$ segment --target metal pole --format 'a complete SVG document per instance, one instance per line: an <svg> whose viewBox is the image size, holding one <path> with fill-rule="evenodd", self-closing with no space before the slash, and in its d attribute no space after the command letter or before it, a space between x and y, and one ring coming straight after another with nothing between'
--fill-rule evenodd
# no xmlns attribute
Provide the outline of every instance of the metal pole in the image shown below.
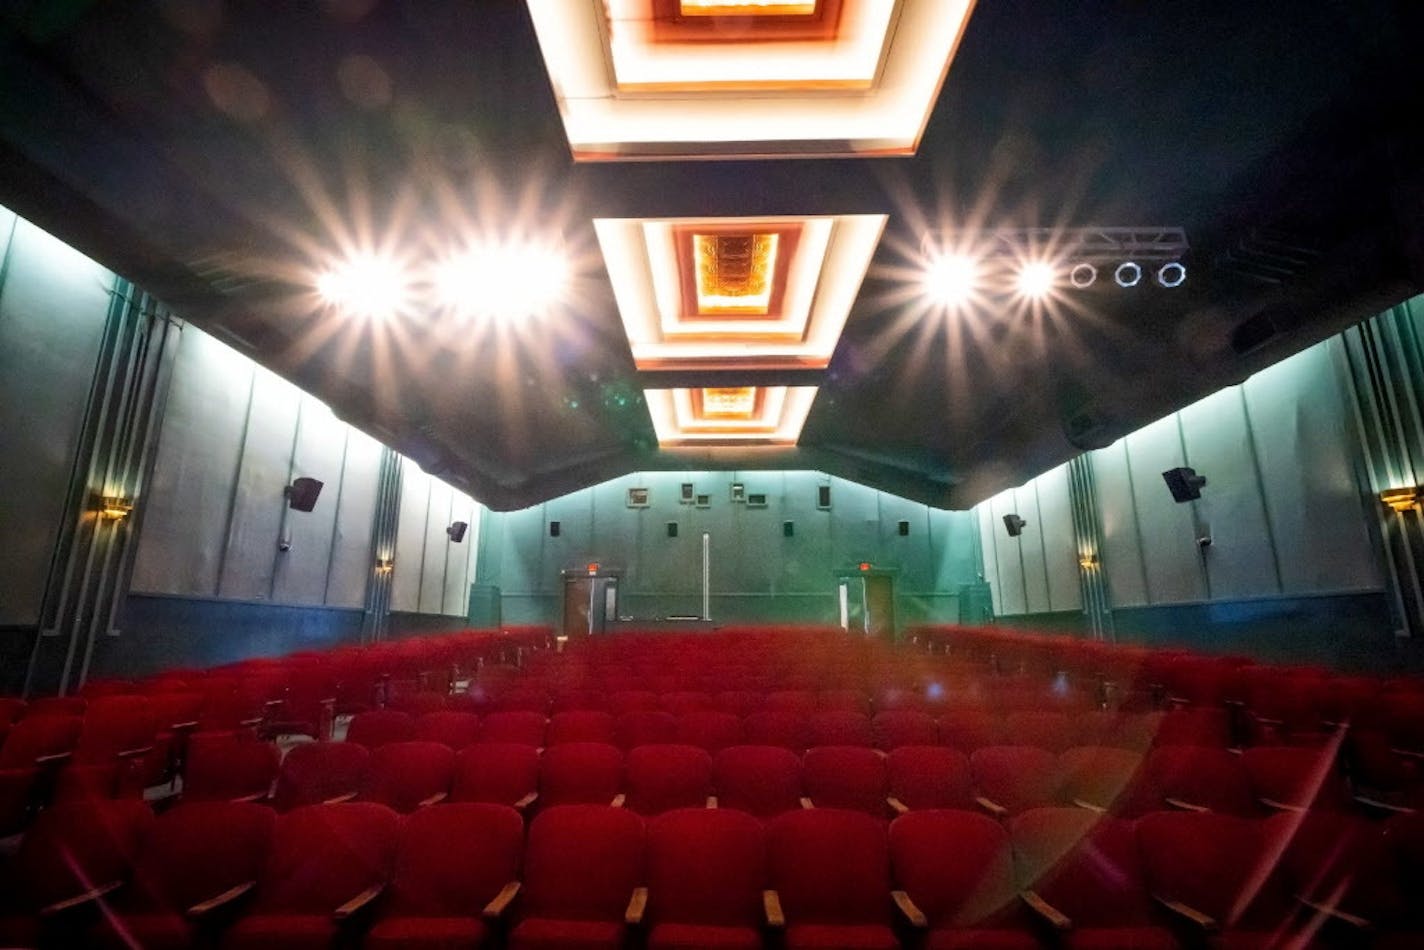
<svg viewBox="0 0 1424 950"><path fill-rule="evenodd" d="M702 536L702 621L711 621L710 608L710 533L704 532Z"/></svg>

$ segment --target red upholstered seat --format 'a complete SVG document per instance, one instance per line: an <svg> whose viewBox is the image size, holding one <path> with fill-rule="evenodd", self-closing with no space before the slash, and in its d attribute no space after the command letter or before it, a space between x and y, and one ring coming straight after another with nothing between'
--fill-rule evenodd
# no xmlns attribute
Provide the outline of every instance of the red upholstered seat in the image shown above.
<svg viewBox="0 0 1424 950"><path fill-rule="evenodd" d="M939 729L936 720L927 713L913 710L891 710L877 713L872 722L872 730L876 747L888 752L904 746L933 746L939 743Z"/></svg>
<svg viewBox="0 0 1424 950"><path fill-rule="evenodd" d="M799 713L803 716L808 716L817 709L818 701L816 694L808 690L779 690L771 692L765 696L762 707L766 711Z"/></svg>
<svg viewBox="0 0 1424 950"><path fill-rule="evenodd" d="M482 743L467 747L456 756L449 802L481 802L513 806L538 792L540 758L538 750L528 745L504 743Z"/></svg>
<svg viewBox="0 0 1424 950"><path fill-rule="evenodd" d="M807 750L802 763L802 782L804 793L818 807L841 808L864 812L884 819L887 811L887 784L885 758L882 752L866 747L850 746L824 746Z"/></svg>
<svg viewBox="0 0 1424 950"><path fill-rule="evenodd" d="M478 741L480 733L480 720L478 715L472 712L443 711L429 713L417 718L413 736L416 740L440 742L457 752Z"/></svg>
<svg viewBox="0 0 1424 950"><path fill-rule="evenodd" d="M1058 791L1057 757L1047 750L1026 746L993 746L977 750L969 757L976 795L986 800L985 807L997 806L994 813L1001 816L1016 814L1027 809L1056 804Z"/></svg>
<svg viewBox="0 0 1424 950"><path fill-rule="evenodd" d="M549 696L541 689L513 687L501 691L493 698L492 706L495 712L532 712L544 717L549 713Z"/></svg>
<svg viewBox="0 0 1424 950"><path fill-rule="evenodd" d="M368 778L362 798L387 805L399 812L409 813L427 803L433 804L447 796L451 788L456 754L445 745L433 742L406 741L381 745L371 753Z"/></svg>
<svg viewBox="0 0 1424 950"><path fill-rule="evenodd" d="M541 748L545 743L547 720L543 714L526 710L492 712L482 718L479 741L485 743L516 743Z"/></svg>
<svg viewBox="0 0 1424 950"><path fill-rule="evenodd" d="M1006 741L1014 744L1038 747L1057 753L1074 745L1076 740L1076 729L1073 717L1063 712L1049 711L1019 711L1008 714L1004 719L1003 728Z"/></svg>
<svg viewBox="0 0 1424 950"><path fill-rule="evenodd" d="M402 832L391 885L380 906L379 918L364 942L368 950L406 948L448 949L484 947L490 933L480 913L507 884L518 879L523 851L523 819L507 806L467 803L425 809L408 817Z"/></svg>
<svg viewBox="0 0 1424 950"><path fill-rule="evenodd" d="M97 946L121 948L140 946L149 950L190 947L202 932L199 923L188 916L188 910L239 886L255 881L267 858L277 816L269 807L250 803L200 802L181 804L160 816L142 837L130 884L114 894L100 923L89 939Z"/></svg>
<svg viewBox="0 0 1424 950"><path fill-rule="evenodd" d="M983 709L951 709L943 712L938 719L940 744L957 749L968 755L979 749L999 744L1001 740L1001 725L997 716Z"/></svg>
<svg viewBox="0 0 1424 950"><path fill-rule="evenodd" d="M665 744L676 741L677 729L677 720L671 713L657 710L637 710L623 713L617 717L615 724L615 735L619 746L626 751L642 745Z"/></svg>
<svg viewBox="0 0 1424 950"><path fill-rule="evenodd" d="M616 746L604 743L580 742L552 746L544 751L540 764L539 792L542 805L589 804L609 804L622 791L624 782L624 755Z"/></svg>
<svg viewBox="0 0 1424 950"><path fill-rule="evenodd" d="M1227 709L1206 707L1190 707L1168 711L1158 722L1153 744L1160 746L1190 746L1228 748L1232 741L1230 717Z"/></svg>
<svg viewBox="0 0 1424 950"><path fill-rule="evenodd" d="M808 747L827 746L858 746L871 749L875 744L870 721L863 713L840 710L830 710L813 713L807 720L807 737Z"/></svg>
<svg viewBox="0 0 1424 950"><path fill-rule="evenodd" d="M911 810L954 808L959 809L975 809L969 760L966 755L958 750L944 747L907 745L895 749L886 756L887 794Z"/></svg>
<svg viewBox="0 0 1424 950"><path fill-rule="evenodd" d="M221 945L227 950L301 950L330 947L343 929L334 915L337 909L374 886L390 880L400 828L400 817L388 807L370 802L304 806L281 816L276 823L270 854L259 878L255 896L245 915L228 930Z"/></svg>
<svg viewBox="0 0 1424 950"><path fill-rule="evenodd" d="M767 824L768 883L778 894L786 921L785 946L789 948L839 947L856 948L898 947L898 943L891 929L890 874L885 822L860 812L820 808L784 813Z"/></svg>
<svg viewBox="0 0 1424 950"><path fill-rule="evenodd" d="M183 801L212 801L265 800L270 794L279 769L280 754L275 744L258 740L251 733L219 732L198 732L189 737L183 777Z"/></svg>
<svg viewBox="0 0 1424 950"><path fill-rule="evenodd" d="M807 748L809 739L807 713L784 710L767 710L746 715L743 724L744 742L749 745L760 745L779 746L799 754Z"/></svg>
<svg viewBox="0 0 1424 950"><path fill-rule="evenodd" d="M742 745L725 748L714 757L714 789L721 807L738 809L765 818L799 808L802 795L801 761L795 754L784 748L773 746Z"/></svg>
<svg viewBox="0 0 1424 950"><path fill-rule="evenodd" d="M360 712L351 718L345 740L373 750L387 743L411 741L415 734L415 718L407 712L387 709Z"/></svg>
<svg viewBox="0 0 1424 950"><path fill-rule="evenodd" d="M644 879L644 820L629 810L595 805L552 806L538 815L531 824L527 845L520 919L509 936L510 950L614 950L622 945L625 933L624 915L633 891Z"/></svg>
<svg viewBox="0 0 1424 950"><path fill-rule="evenodd" d="M649 821L647 828L648 946L654 948L755 948L761 946L762 894L766 878L765 834L761 822L747 814L731 810L683 809L665 813Z"/></svg>
<svg viewBox="0 0 1424 950"><path fill-rule="evenodd" d="M368 776L370 753L365 747L348 743L310 742L292 747L281 761L272 801L279 811L287 811L298 807L354 797L364 789Z"/></svg>
<svg viewBox="0 0 1424 950"><path fill-rule="evenodd" d="M1260 803L1271 809L1315 809L1340 810L1350 807L1350 795L1337 764L1337 743L1332 742L1317 746L1265 746L1245 749L1239 759L1248 777L1253 794Z"/></svg>
<svg viewBox="0 0 1424 950"><path fill-rule="evenodd" d="M1417 890L1409 889L1420 882L1397 867L1390 852L1390 823L1373 821L1342 812L1318 810L1306 813L1283 812L1266 819L1264 827L1267 849L1280 852L1278 868L1291 894L1370 922L1367 931L1390 931L1409 906L1417 903ZM1330 927L1334 921L1324 920L1324 936L1362 942L1368 935L1351 926ZM1304 912L1307 918L1318 917L1314 912Z"/></svg>
<svg viewBox="0 0 1424 950"><path fill-rule="evenodd" d="M1157 798L1159 808L1186 807L1204 808L1212 811L1248 817L1260 815L1262 811L1252 792L1248 775L1238 756L1223 748L1182 746L1156 748L1149 753L1144 766L1144 780L1148 793Z"/></svg>
<svg viewBox="0 0 1424 950"><path fill-rule="evenodd" d="M696 711L683 714L677 718L675 742L698 746L712 753L743 743L743 727L741 718L731 713L716 711Z"/></svg>
<svg viewBox="0 0 1424 950"><path fill-rule="evenodd" d="M695 712L710 711L714 709L714 698L706 692L685 690L666 693L660 696L660 708L665 711L675 716L680 716Z"/></svg>
<svg viewBox="0 0 1424 950"><path fill-rule="evenodd" d="M719 691L714 698L715 708L740 717L744 717L761 708L763 700L761 695L753 691L741 689Z"/></svg>
<svg viewBox="0 0 1424 950"><path fill-rule="evenodd" d="M620 690L612 693L609 698L608 709L614 716L633 711L654 711L660 709L660 699L658 694L648 690Z"/></svg>
<svg viewBox="0 0 1424 950"><path fill-rule="evenodd" d="M625 783L628 807L644 815L656 815L673 809L703 807L712 792L712 756L699 747L674 744L637 746L627 753L625 763Z"/></svg>
<svg viewBox="0 0 1424 950"><path fill-rule="evenodd" d="M1068 749L1059 756L1058 767L1061 780L1061 797L1065 803L1103 810L1133 818L1143 810L1136 805L1135 783L1143 761L1142 754L1123 748L1087 746Z"/></svg>
<svg viewBox="0 0 1424 950"><path fill-rule="evenodd" d="M1077 714L1075 719L1077 726L1076 745L1114 747L1144 753L1154 744L1163 714L1152 712L1127 712L1119 710L1094 710Z"/></svg>
<svg viewBox="0 0 1424 950"><path fill-rule="evenodd" d="M570 711L555 714L550 718L546 734L545 744L551 747L568 743L615 743L615 720L611 714L601 711Z"/></svg>

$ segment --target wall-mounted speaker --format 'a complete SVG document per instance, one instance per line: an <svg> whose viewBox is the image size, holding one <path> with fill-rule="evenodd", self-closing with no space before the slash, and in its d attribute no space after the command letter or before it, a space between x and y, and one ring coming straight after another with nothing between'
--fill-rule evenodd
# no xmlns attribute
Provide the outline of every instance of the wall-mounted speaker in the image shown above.
<svg viewBox="0 0 1424 950"><path fill-rule="evenodd" d="M666 534L668 538L678 538L679 526L677 522L670 521L666 523Z"/></svg>
<svg viewBox="0 0 1424 950"><path fill-rule="evenodd" d="M1017 537L1021 535L1027 521L1015 513L1010 513L1003 516L1003 522L1007 532L1010 537Z"/></svg>
<svg viewBox="0 0 1424 950"><path fill-rule="evenodd" d="M313 510L324 485L322 481L314 478L306 477L298 477L285 490L290 508L297 511L308 512Z"/></svg>
<svg viewBox="0 0 1424 950"><path fill-rule="evenodd" d="M1201 495L1201 488L1207 484L1207 478L1199 475L1191 467L1179 467L1161 473L1170 491L1175 502L1182 503L1199 499Z"/></svg>
<svg viewBox="0 0 1424 950"><path fill-rule="evenodd" d="M898 535L903 537L910 535L910 522L906 520L900 520L897 525Z"/></svg>
<svg viewBox="0 0 1424 950"><path fill-rule="evenodd" d="M561 533L561 522L557 521L550 521L548 527L549 537L560 537Z"/></svg>
<svg viewBox="0 0 1424 950"><path fill-rule="evenodd" d="M468 526L467 522L461 521L456 521L446 528L447 535L452 543L458 543L462 542L465 536Z"/></svg>
<svg viewBox="0 0 1424 950"><path fill-rule="evenodd" d="M783 537L790 538L794 536L795 530L794 521L788 520L783 522Z"/></svg>
<svg viewBox="0 0 1424 950"><path fill-rule="evenodd" d="M831 508L831 486L827 484L818 486L817 495L817 507L823 510L827 510Z"/></svg>

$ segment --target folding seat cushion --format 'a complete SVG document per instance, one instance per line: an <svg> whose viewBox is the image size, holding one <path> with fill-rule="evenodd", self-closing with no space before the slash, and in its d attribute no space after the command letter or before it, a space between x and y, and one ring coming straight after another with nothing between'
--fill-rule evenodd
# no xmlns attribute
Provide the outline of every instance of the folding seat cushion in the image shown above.
<svg viewBox="0 0 1424 950"><path fill-rule="evenodd" d="M1264 746L1245 749L1239 757L1257 801L1269 809L1279 810L1323 809L1338 810L1349 808L1351 799L1337 762L1337 742L1318 746Z"/></svg>
<svg viewBox="0 0 1424 950"><path fill-rule="evenodd" d="M1184 931L1198 935L1210 928L1225 947L1256 947L1295 946L1288 933L1297 909L1276 869L1280 848L1271 845L1265 832L1265 822L1221 813L1155 812L1137 820L1138 847L1150 889L1155 897L1176 909Z"/></svg>
<svg viewBox="0 0 1424 950"><path fill-rule="evenodd" d="M1127 950L1173 950L1178 944L1172 932L1158 921L1140 864L1133 822L1074 808L1044 808L1026 811L1008 823L1020 885L1068 920L1058 922L1058 935L1064 947Z"/></svg>
<svg viewBox="0 0 1424 950"><path fill-rule="evenodd" d="M379 746L371 753L368 777L361 799L382 803L401 813L410 813L424 806L436 804L448 797L452 784L456 753L441 743L411 741L390 743Z"/></svg>
<svg viewBox="0 0 1424 950"><path fill-rule="evenodd" d="M910 923L927 931L924 946L938 950L982 947L1030 950L1039 946L1019 910L1009 835L1002 825L984 815L958 810L912 811L896 818L890 825L888 841L896 886L906 894L910 906L922 916Z"/></svg>
<svg viewBox="0 0 1424 950"><path fill-rule="evenodd" d="M625 763L626 806L647 817L678 808L704 807L712 793L712 756L699 747L673 744L639 746L628 751Z"/></svg>
<svg viewBox="0 0 1424 950"><path fill-rule="evenodd" d="M872 732L876 747L887 752L903 746L933 746L939 743L939 729L936 720L927 713L910 710L891 710L877 713L872 721Z"/></svg>
<svg viewBox="0 0 1424 950"><path fill-rule="evenodd" d="M746 715L743 722L743 735L746 744L779 746L799 754L807 748L809 739L807 713L779 710L767 710Z"/></svg>
<svg viewBox="0 0 1424 950"><path fill-rule="evenodd" d="M814 712L807 720L807 737L808 747L825 746L856 746L871 748L875 744L870 721L863 713L840 710Z"/></svg>
<svg viewBox="0 0 1424 950"><path fill-rule="evenodd" d="M617 744L626 751L642 745L663 744L675 742L677 733L677 720L671 713L652 710L629 711L618 716L615 722L615 735Z"/></svg>
<svg viewBox="0 0 1424 950"><path fill-rule="evenodd" d="M416 720L414 734L415 740L440 742L456 752L478 741L480 733L480 720L478 714L472 712L450 711L442 711L424 714Z"/></svg>
<svg viewBox="0 0 1424 950"><path fill-rule="evenodd" d="M662 813L647 824L648 946L651 950L715 950L737 948L753 950L762 946L763 901L766 876L765 832L762 823L749 814L725 809L680 809Z"/></svg>
<svg viewBox="0 0 1424 950"><path fill-rule="evenodd" d="M518 743L538 747L545 745L546 733L548 721L543 714L529 711L500 711L487 714L482 718L479 738L479 742Z"/></svg>
<svg viewBox="0 0 1424 950"><path fill-rule="evenodd" d="M659 699L661 709L675 716L680 716L694 712L710 711L714 709L714 699L709 693L698 691L683 690L662 694Z"/></svg>
<svg viewBox="0 0 1424 950"><path fill-rule="evenodd" d="M614 728L615 720L611 714L601 711L558 712L550 718L546 735L546 745L553 746L568 743L599 743L614 744L616 740Z"/></svg>
<svg viewBox="0 0 1424 950"><path fill-rule="evenodd" d="M816 807L840 808L858 811L882 818L887 814L887 780L884 754L874 749L855 746L823 746L808 750L802 760L802 782L804 793Z"/></svg>
<svg viewBox="0 0 1424 950"><path fill-rule="evenodd" d="M968 755L979 749L1000 744L1002 733L1001 720L994 714L984 709L947 709L938 716L939 744L957 749Z"/></svg>
<svg viewBox="0 0 1424 950"><path fill-rule="evenodd" d="M373 750L387 743L412 741L415 731L415 718L407 712L387 709L359 712L350 720L345 740Z"/></svg>
<svg viewBox="0 0 1424 950"><path fill-rule="evenodd" d="M1065 803L1097 811L1108 811L1124 817L1132 817L1161 806L1160 802L1143 801L1137 793L1137 779L1142 767L1143 755L1125 748L1082 746L1067 749L1058 758L1061 800Z"/></svg>
<svg viewBox="0 0 1424 950"><path fill-rule="evenodd" d="M569 743L551 746L543 752L540 764L539 795L542 806L569 804L611 804L622 792L624 781L624 754L615 746L603 743Z"/></svg>
<svg viewBox="0 0 1424 950"><path fill-rule="evenodd" d="M1061 752L1075 744L1076 732L1073 718L1066 713L1047 711L1018 711L1006 715L1003 726L1005 741L1013 744L1038 747L1057 753Z"/></svg>
<svg viewBox="0 0 1424 950"><path fill-rule="evenodd" d="M447 950L485 947L493 941L485 916L497 917L516 889L522 862L524 827L521 815L505 805L463 803L422 810L407 817L400 837L392 881L379 907L379 917L362 944L369 950Z"/></svg>
<svg viewBox="0 0 1424 950"><path fill-rule="evenodd" d="M142 838L130 883L113 895L97 928L88 936L95 946L121 948L142 947L148 950L191 947L203 934L212 934L227 908L254 884L267 858L276 818L272 809L253 803L213 802L184 803L162 814Z"/></svg>
<svg viewBox="0 0 1424 950"><path fill-rule="evenodd" d="M500 804L523 809L533 803L538 794L540 758L539 751L532 746L512 743L481 743L464 748L455 759L449 802L475 802Z"/></svg>
<svg viewBox="0 0 1424 950"><path fill-rule="evenodd" d="M278 811L287 811L300 806L354 799L364 788L368 777L370 753L363 747L355 744L316 741L299 744L291 748L282 759L273 794L273 802Z"/></svg>
<svg viewBox="0 0 1424 950"><path fill-rule="evenodd" d="M900 946L891 928L890 873L885 822L860 812L820 808L784 813L767 823L768 884L777 894L785 922L784 946L790 950L805 948L846 948L850 950L887 950Z"/></svg>
<svg viewBox="0 0 1424 950"><path fill-rule="evenodd" d="M1148 754L1144 767L1144 794L1148 794L1162 802L1156 807L1203 810L1247 817L1259 816L1264 811L1253 795L1249 777L1238 756L1225 749L1187 746L1158 747Z"/></svg>
<svg viewBox="0 0 1424 950"><path fill-rule="evenodd" d="M1028 809L1056 804L1058 789L1057 758L1051 751L1027 746L993 746L977 750L969 757L977 802L992 815L1002 818Z"/></svg>
<svg viewBox="0 0 1424 950"><path fill-rule="evenodd" d="M616 716L627 712L638 711L655 711L660 709L660 699L658 694L648 690L632 689L615 691L609 696L608 711Z"/></svg>
<svg viewBox="0 0 1424 950"><path fill-rule="evenodd" d="M543 810L531 824L525 853L524 886L518 922L509 935L509 950L615 950L623 945L626 931L625 917L635 891L644 881L644 823L641 817L626 809L594 805L562 805Z"/></svg>
<svg viewBox="0 0 1424 950"><path fill-rule="evenodd" d="M1192 707L1172 710L1160 718L1154 741L1155 746L1190 746L1226 748L1232 745L1232 733L1229 712L1224 708L1198 708Z"/></svg>
<svg viewBox="0 0 1424 950"><path fill-rule="evenodd" d="M742 810L762 818L772 817L786 811L798 809L803 795L801 760L789 750L775 746L742 745L723 749L714 756L714 785L719 807Z"/></svg>
<svg viewBox="0 0 1424 950"><path fill-rule="evenodd" d="M401 824L400 818L393 810L376 803L352 802L305 806L278 817L268 858L258 878L254 898L242 917L226 933L221 944L227 950L303 950L330 947L349 931L355 915L379 894L380 888L391 878Z"/></svg>
<svg viewBox="0 0 1424 950"><path fill-rule="evenodd" d="M198 732L189 737L184 766L182 791L183 801L258 801L268 799L279 770L280 754L276 744L259 740L250 733L244 735L233 732Z"/></svg>
<svg viewBox="0 0 1424 950"><path fill-rule="evenodd" d="M890 751L885 759L888 797L894 811L934 809L975 809L969 758L957 749L928 745L905 745Z"/></svg>
<svg viewBox="0 0 1424 950"><path fill-rule="evenodd" d="M741 718L733 714L719 711L698 711L678 715L676 726L676 743L699 746L712 753L743 742L743 727Z"/></svg>

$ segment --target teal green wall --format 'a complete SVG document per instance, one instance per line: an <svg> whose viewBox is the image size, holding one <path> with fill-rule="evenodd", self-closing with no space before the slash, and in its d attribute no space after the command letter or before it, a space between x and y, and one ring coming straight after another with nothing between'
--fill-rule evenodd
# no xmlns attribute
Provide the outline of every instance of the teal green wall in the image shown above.
<svg viewBox="0 0 1424 950"><path fill-rule="evenodd" d="M560 570L593 562L623 571L620 612L640 618L700 613L701 533L711 534L711 614L716 622L836 622L833 571L865 561L897 571L897 615L901 625L923 619L957 621L960 589L978 580L976 527L970 513L941 511L850 482L810 472L657 472L629 475L521 511L483 514L476 583L500 588L504 623L554 622L560 608ZM686 481L712 499L709 509L680 504L680 485ZM744 483L748 494L766 494L766 509L731 502L731 484ZM650 508L628 509L625 496L629 487L648 487ZM831 510L817 509L818 485L831 485ZM548 524L559 520L562 535L550 538ZM794 537L783 537L783 522L794 522ZM667 522L678 524L678 537L667 538ZM910 522L909 536L898 535L899 521Z"/></svg>

